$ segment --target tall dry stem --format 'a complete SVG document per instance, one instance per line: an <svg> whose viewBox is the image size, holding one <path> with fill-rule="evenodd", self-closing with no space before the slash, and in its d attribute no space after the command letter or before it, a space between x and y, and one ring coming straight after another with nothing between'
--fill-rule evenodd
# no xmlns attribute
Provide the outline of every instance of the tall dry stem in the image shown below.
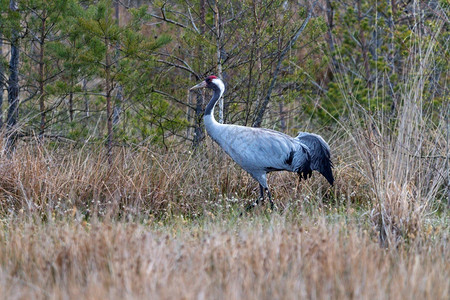
<svg viewBox="0 0 450 300"><path fill-rule="evenodd" d="M433 42L425 43L418 41L412 47L408 63L409 67L405 68L404 83L396 96L401 100L396 117L386 114L381 110L374 113L369 112L352 97L345 97L345 101L350 114L350 126L347 130L361 159L360 170L368 180L374 201L374 205L371 215L373 220L379 228L381 245L386 246L394 244L402 238L415 238L419 231L427 214L432 210L439 191L444 185L446 172L445 167L446 140L445 133L445 116L435 117L427 111L424 98L425 87L429 76L436 44ZM341 83L342 95L352 94L345 91L346 87ZM379 95L381 91L373 90L372 95ZM376 97L368 95L371 101L377 101ZM381 73L377 76L388 76Z"/></svg>

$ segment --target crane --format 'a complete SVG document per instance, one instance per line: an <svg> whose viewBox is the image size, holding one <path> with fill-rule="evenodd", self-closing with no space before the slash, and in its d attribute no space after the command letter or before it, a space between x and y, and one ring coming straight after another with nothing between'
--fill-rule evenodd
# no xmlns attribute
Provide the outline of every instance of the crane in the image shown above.
<svg viewBox="0 0 450 300"><path fill-rule="evenodd" d="M315 170L321 173L332 186L334 179L332 172L332 163L330 159L330 148L321 136L301 131L295 138L275 130L219 123L214 119L214 107L225 91L225 86L222 80L212 75L193 87L189 91L204 88L213 89L213 95L206 107L203 118L206 130L209 136L240 166L246 171L259 183L260 191L260 197L250 206L253 207L264 201L264 192L267 193L272 210L274 206L267 182L267 173L274 171L288 171L298 173L300 180L313 176L311 171Z"/></svg>

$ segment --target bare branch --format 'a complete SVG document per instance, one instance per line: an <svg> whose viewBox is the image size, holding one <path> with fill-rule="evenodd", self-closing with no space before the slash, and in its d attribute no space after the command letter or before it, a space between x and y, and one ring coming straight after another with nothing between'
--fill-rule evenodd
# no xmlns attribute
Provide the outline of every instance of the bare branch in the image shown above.
<svg viewBox="0 0 450 300"><path fill-rule="evenodd" d="M189 107L189 108L194 110L195 108L195 107L187 103L180 100L169 94L159 90L153 90L153 92L164 96L171 99L172 100L176 102L185 106Z"/></svg>
<svg viewBox="0 0 450 300"><path fill-rule="evenodd" d="M254 122L253 123L253 127L260 127L261 125L263 116L271 97L272 92L276 82L281 66L282 61L283 61L286 54L292 47L302 32L303 32L312 16L312 12L318 0L316 0L313 5L308 11L307 17L301 26L297 31L295 35L294 35L280 54L279 60L273 75L273 77L271 82L266 96L261 106Z"/></svg>
<svg viewBox="0 0 450 300"><path fill-rule="evenodd" d="M186 71L190 73L195 76L197 77L195 78L201 78L196 72L189 67L188 67L171 62L164 60L160 59L156 61L162 63L169 65Z"/></svg>

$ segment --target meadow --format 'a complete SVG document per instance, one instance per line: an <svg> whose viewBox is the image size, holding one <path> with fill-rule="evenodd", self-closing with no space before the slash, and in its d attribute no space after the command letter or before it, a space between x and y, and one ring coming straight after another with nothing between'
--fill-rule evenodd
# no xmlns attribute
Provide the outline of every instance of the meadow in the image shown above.
<svg viewBox="0 0 450 300"><path fill-rule="evenodd" d="M90 6L83 1L63 1L56 6L46 1L21 2L20 12L11 0L9 8L1 7L4 40L2 66L11 71L7 88L2 86L9 98L0 105L0 116L8 116L0 130L0 299L450 299L450 200L448 68L448 11L446 1L297 1L216 1L214 8L202 0L197 8L185 1L153 1L151 8L119 8L119 1L92 1ZM245 207L259 196L258 184L220 149L209 137L204 138L201 117L207 94L188 97L187 90L205 76L222 69L227 86L225 100L227 123L252 125L252 120L262 119L260 125L294 135L299 130L320 134L330 144L335 182L331 187L317 171L309 180L300 182L294 173L272 172L267 179L277 208L272 211L267 203L245 213ZM292 36L315 12L315 16L295 46ZM48 29L51 34L39 38L30 33ZM19 42L18 31L25 33Z"/></svg>
<svg viewBox="0 0 450 300"><path fill-rule="evenodd" d="M0 256L0 299L232 299L447 299L450 289L449 218L445 203L438 203L439 188L431 200L397 189L384 191L393 198L376 199L370 178L361 175L352 142L337 138L333 142L336 184L332 187L316 172L311 180L299 182L295 175L287 172L271 173L269 179L278 209L271 212L268 204L240 216L246 204L258 196L257 183L210 141L203 151L186 150L155 152L147 148L117 150L113 165L107 164L103 148L76 148L28 143L21 145L9 160L3 155L0 169L1 207ZM425 202L430 208L418 210ZM380 223L381 213L386 223Z"/></svg>
<svg viewBox="0 0 450 300"><path fill-rule="evenodd" d="M384 118L375 118L347 98L348 121L338 120L335 130L320 132L330 144L336 182L332 187L316 171L311 179L299 182L295 174L284 172L270 173L269 182L277 208L272 212L267 204L245 213L244 208L259 195L257 183L208 138L202 147L195 149L181 143L167 149L145 145L114 147L113 156L108 156L105 147L96 143L74 144L34 138L19 142L13 154L2 150L0 165L0 299L364 299L447 299L450 292L450 271L448 189L448 132L444 109L438 117L426 119L420 98L423 83L411 79L411 91L405 90L398 118L388 127Z"/></svg>

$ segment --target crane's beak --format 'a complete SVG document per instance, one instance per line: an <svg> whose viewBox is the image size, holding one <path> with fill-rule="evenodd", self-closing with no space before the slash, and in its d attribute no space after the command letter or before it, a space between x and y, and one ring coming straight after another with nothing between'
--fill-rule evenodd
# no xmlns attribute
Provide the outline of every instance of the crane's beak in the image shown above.
<svg viewBox="0 0 450 300"><path fill-rule="evenodd" d="M198 84L190 88L190 91L197 89L206 88L207 84L206 85L206 81L203 81Z"/></svg>

